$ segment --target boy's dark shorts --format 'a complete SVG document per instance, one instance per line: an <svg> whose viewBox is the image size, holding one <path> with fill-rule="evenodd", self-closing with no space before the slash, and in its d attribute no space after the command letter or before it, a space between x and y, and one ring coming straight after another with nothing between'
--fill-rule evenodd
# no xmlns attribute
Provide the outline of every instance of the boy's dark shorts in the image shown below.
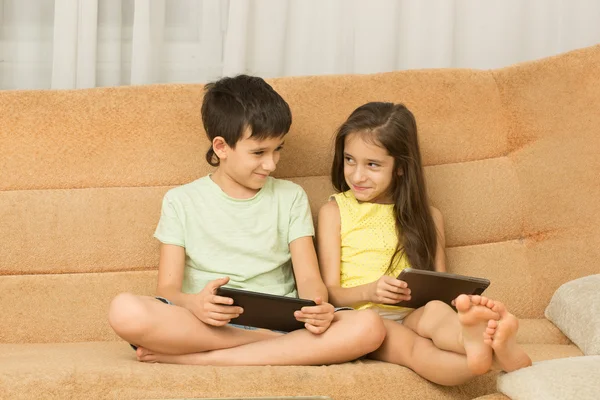
<svg viewBox="0 0 600 400"><path fill-rule="evenodd" d="M250 330L257 330L261 328L259 328L245 325L231 324L230 322L229 326L241 329ZM158 300L166 304L170 305L174 304L168 300L168 299L161 297L154 297ZM349 307L337 307L336 309L335 307L335 312L347 310L354 310L353 308ZM273 330L273 332L279 332L277 333L287 334L288 332ZM135 350L137 350L137 346L130 344L131 347Z"/></svg>

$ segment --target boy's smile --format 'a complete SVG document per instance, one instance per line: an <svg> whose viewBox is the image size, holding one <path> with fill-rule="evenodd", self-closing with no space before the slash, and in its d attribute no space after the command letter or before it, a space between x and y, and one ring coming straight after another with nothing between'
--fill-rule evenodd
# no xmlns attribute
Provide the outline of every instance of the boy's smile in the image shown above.
<svg viewBox="0 0 600 400"><path fill-rule="evenodd" d="M234 198L245 199L253 197L264 185L267 179L276 168L284 142L284 135L262 139L251 138L251 129L247 129L242 138L232 148L221 138L217 137L213 142L214 151L220 159L220 165L212 176L213 181L218 184L225 193Z"/></svg>

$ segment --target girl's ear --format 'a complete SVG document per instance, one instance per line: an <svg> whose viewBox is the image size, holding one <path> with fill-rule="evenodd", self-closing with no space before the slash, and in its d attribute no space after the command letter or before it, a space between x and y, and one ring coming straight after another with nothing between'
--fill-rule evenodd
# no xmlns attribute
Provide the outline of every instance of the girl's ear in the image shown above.
<svg viewBox="0 0 600 400"><path fill-rule="evenodd" d="M397 174L399 175L397 176L402 176L404 175L404 171L400 168L398 168Z"/></svg>
<svg viewBox="0 0 600 400"><path fill-rule="evenodd" d="M226 159L229 148L229 147L224 138L219 136L218 136L213 139L212 143L212 147L214 152L220 160L221 159Z"/></svg>

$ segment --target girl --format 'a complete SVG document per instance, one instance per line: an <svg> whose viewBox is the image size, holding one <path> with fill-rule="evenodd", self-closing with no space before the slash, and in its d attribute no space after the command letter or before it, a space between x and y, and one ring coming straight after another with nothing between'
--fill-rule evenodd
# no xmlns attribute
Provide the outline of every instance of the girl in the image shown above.
<svg viewBox="0 0 600 400"><path fill-rule="evenodd" d="M323 277L333 305L375 310L383 318L387 333L383 345L369 356L375 359L396 363L410 368L428 380L444 385L457 385L490 370L494 361L497 368L510 371L531 365L531 360L516 343L518 320L506 310L502 303L480 296L459 296L455 301L458 313L445 303L434 301L416 310L392 306L402 300L410 299L410 290L406 283L395 278L406 267L445 272L443 217L438 210L429 206L424 182L415 118L407 108L400 104L374 102L358 107L338 130L335 140L335 152L331 175L333 185L338 191L320 211L318 221L318 248Z"/></svg>

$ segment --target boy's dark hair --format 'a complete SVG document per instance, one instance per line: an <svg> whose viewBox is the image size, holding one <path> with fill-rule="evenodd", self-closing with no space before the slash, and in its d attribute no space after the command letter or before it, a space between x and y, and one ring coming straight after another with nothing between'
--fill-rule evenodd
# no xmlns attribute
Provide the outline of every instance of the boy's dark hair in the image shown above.
<svg viewBox="0 0 600 400"><path fill-rule="evenodd" d="M241 75L234 77L227 77L206 85L201 111L204 128L211 143L215 137L221 136L230 147L235 148L236 143L241 140L246 129L250 128L252 138L261 139L283 136L288 133L292 120L290 108L286 101L267 83L262 78L245 75ZM220 162L211 145L206 155L207 162L212 166L218 166Z"/></svg>

